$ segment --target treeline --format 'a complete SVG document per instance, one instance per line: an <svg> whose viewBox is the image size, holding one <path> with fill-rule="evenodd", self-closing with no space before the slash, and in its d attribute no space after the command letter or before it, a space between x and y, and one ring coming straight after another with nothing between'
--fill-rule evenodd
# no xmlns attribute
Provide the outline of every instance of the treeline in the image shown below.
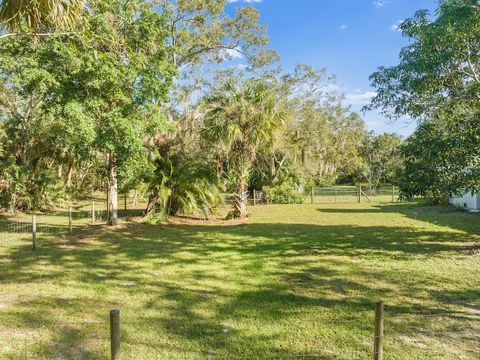
<svg viewBox="0 0 480 360"><path fill-rule="evenodd" d="M206 168L213 169L223 191L234 194L235 216L244 216L248 190L264 190L269 201L280 203L302 200L303 189L312 186L329 186L338 183L366 182L373 193L381 183L393 183L402 163L399 152L401 138L394 134L377 135L367 132L364 122L358 114L352 112L343 105L343 94L338 90L333 77L328 75L326 70L316 70L307 65L298 65L292 74L278 70L265 73L260 77L252 78L247 74L233 70L217 72L211 83L197 89L198 101L185 103L170 116L175 120L176 130L163 138L165 149L160 151L163 159L173 157L176 164L183 162L190 164L207 161Z"/></svg>
<svg viewBox="0 0 480 360"><path fill-rule="evenodd" d="M57 0L47 2L40 8L33 2L2 2L0 12L4 26L0 39L0 207L13 211L43 210L60 203L85 197L97 190L108 190L109 224L117 224L117 194L145 184L149 190L148 216L160 218L182 212L203 212L208 215L219 204L221 191L234 193L233 217L245 217L247 190L268 188L267 195L282 201L285 193L300 192L303 186L332 184L336 182L368 182L371 192L382 182L394 182L402 163L398 149L401 141L398 136L386 134L377 136L367 132L362 118L343 105L343 95L330 74L302 64L289 74L276 66L279 54L268 48L268 37L257 10L252 7L238 7L233 17L225 13L225 1L161 1L155 4L142 0L89 2Z"/></svg>

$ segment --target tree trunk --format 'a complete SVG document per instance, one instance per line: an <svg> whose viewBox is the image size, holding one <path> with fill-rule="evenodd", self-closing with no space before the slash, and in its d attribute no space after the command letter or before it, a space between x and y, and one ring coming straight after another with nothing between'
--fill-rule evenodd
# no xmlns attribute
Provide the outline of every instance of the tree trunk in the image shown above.
<svg viewBox="0 0 480 360"><path fill-rule="evenodd" d="M234 160L234 171L237 176L237 187L234 196L234 206L233 215L235 218L244 219L247 215L247 208L248 196L247 189L250 172L252 165L255 160L256 153L254 148L250 147L247 139L244 139L241 143L237 144L237 147L233 149L238 152L239 156Z"/></svg>
<svg viewBox="0 0 480 360"><path fill-rule="evenodd" d="M108 183L108 195L107 199L108 205L107 203L108 209L108 225L114 226L118 225L118 188L117 175L116 170L114 166L112 166Z"/></svg>
<svg viewBox="0 0 480 360"><path fill-rule="evenodd" d="M247 215L247 203L248 199L247 186L247 178L244 176L239 176L236 192L234 195L234 209L233 213L235 218L244 219Z"/></svg>
<svg viewBox="0 0 480 360"><path fill-rule="evenodd" d="M273 187L276 181L276 167L275 158L274 154L269 154L269 185Z"/></svg>
<svg viewBox="0 0 480 360"><path fill-rule="evenodd" d="M74 161L72 160L73 161L69 161L68 166L66 179L65 184L66 188L70 188L72 183L72 179L73 169Z"/></svg>

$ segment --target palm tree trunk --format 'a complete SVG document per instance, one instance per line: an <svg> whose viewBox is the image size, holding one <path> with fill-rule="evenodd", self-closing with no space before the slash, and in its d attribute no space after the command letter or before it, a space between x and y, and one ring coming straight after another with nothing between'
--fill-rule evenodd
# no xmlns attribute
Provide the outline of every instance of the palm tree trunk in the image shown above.
<svg viewBox="0 0 480 360"><path fill-rule="evenodd" d="M247 186L247 178L241 175L238 180L236 192L234 195L234 209L233 213L235 218L244 219L247 215L247 203L248 199Z"/></svg>
<svg viewBox="0 0 480 360"><path fill-rule="evenodd" d="M276 168L275 158L274 154L269 154L269 166L268 164L269 170L269 185L272 186L274 185L276 181L276 177L277 173Z"/></svg>
<svg viewBox="0 0 480 360"><path fill-rule="evenodd" d="M114 226L118 225L118 186L117 175L115 166L112 166L108 183L108 195L107 199L108 205L107 203L108 209L108 225Z"/></svg>

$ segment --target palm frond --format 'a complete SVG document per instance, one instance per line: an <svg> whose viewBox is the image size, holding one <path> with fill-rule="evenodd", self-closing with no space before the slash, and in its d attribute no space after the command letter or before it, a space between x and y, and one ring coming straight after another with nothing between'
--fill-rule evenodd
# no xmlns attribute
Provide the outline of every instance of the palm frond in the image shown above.
<svg viewBox="0 0 480 360"><path fill-rule="evenodd" d="M148 207L155 212L163 212L166 216L175 215L181 213L190 214L198 212L207 216L213 212L214 208L220 204L221 200L221 196L219 188L216 184L216 179L210 169L203 164L191 159L177 157L173 159L163 158L161 157L156 161L157 173L150 185L153 205Z"/></svg>
<svg viewBox="0 0 480 360"><path fill-rule="evenodd" d="M8 31L15 31L23 29L26 27L30 30L36 31L42 29L70 29L74 27L83 12L85 8L85 2L82 0L3 0L0 5L0 22Z"/></svg>

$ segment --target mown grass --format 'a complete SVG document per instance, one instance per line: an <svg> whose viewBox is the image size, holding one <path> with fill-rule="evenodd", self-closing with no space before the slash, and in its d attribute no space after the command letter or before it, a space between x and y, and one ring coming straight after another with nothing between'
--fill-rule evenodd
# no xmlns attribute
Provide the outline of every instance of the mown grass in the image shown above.
<svg viewBox="0 0 480 360"><path fill-rule="evenodd" d="M0 233L0 359L108 359L108 310L121 309L123 359L194 359L205 358L238 359L250 358L281 359L316 357L322 359L367 359L372 356L374 301L385 300L385 355L387 359L480 359L480 298L479 215L408 203L391 205L331 204L260 206L252 208L250 222L232 226L202 222L185 225L155 225L124 223L116 229L87 225L88 220L78 223L74 233L40 234L41 248L31 251L29 236ZM60 225L66 223L63 215L50 220Z"/></svg>

